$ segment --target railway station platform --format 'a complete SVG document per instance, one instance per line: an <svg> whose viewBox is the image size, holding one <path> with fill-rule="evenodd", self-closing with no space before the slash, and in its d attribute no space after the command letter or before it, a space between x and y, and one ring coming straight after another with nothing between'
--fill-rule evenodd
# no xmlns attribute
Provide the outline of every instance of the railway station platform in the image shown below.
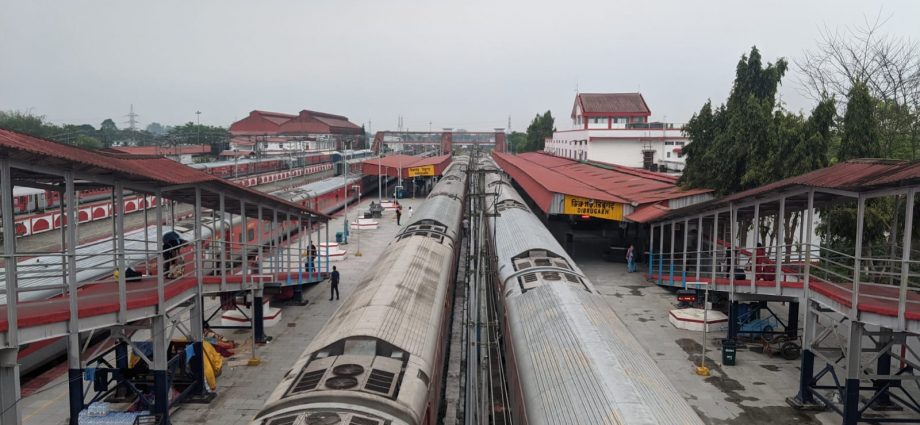
<svg viewBox="0 0 920 425"><path fill-rule="evenodd" d="M270 342L256 346L260 365L249 366L248 361L251 357L251 335L244 329L215 329L219 334L239 344L233 355L224 359L224 367L217 383L217 397L209 404L186 403L178 406L169 416L173 425L188 425L206 423L231 424L247 424L260 409L286 373L302 354L307 344L319 331L336 310L360 283L363 271L372 266L400 228L395 222L395 213L387 210L379 221L377 230L354 230L348 244L342 247L350 252L345 260L333 263L341 273L340 291L341 300L329 300L329 286L325 284L304 285L303 298L309 302L305 305L291 303L282 307L282 320L277 326L265 329L265 333L271 336ZM22 425L62 425L67 423L67 372L44 378L46 383L22 401ZM219 300L204 296L205 316L222 312ZM357 211L366 211L370 203L378 200L366 198L350 208L349 219L353 220ZM345 219L344 211L332 216L327 224L333 230L342 228ZM417 209L423 199L405 199L400 202L406 207L412 206ZM185 314L174 318L185 326L189 324L189 316ZM206 286L220 285L206 275ZM228 281L240 280L240 275L229 275ZM295 240L289 247L297 248L299 240ZM110 354L107 359L114 362L114 356ZM360 249L362 256L354 255ZM298 278L294 272L292 278Z"/></svg>
<svg viewBox="0 0 920 425"><path fill-rule="evenodd" d="M299 271L291 262L303 263L299 256L287 255L286 273L257 267L261 259L301 238L320 241L322 225L330 218L304 207L160 157L135 157L87 150L0 129L0 207L3 229L13 229L12 187L33 187L57 191L62 195L62 252L26 252L17 248L16 237L3 237L1 296L6 300L0 310L0 423L15 424L21 420L19 363L30 360L33 350L64 338L67 347L69 423L76 424L79 414L89 402L100 400L118 390L130 390L157 420L168 422L170 408L184 399L209 400L213 395L204 382L203 347L203 296L245 291L260 301L267 283L314 282L322 279L330 266L320 260L316 270ZM115 207L111 250L101 255L79 250L76 191L97 187L111 188ZM143 240L125 236L124 195L130 192L193 206L191 220L184 224L165 216L163 203L154 203L155 230ZM116 367L98 361L97 353L86 353L84 339L89 332L107 332L118 358ZM129 350L143 359L150 371L149 382L133 382L124 375ZM152 351L146 356L128 336L138 329L148 329ZM182 355L168 355L169 337L177 332L185 336L188 346ZM94 379L88 391L84 385L84 371L93 369L109 380ZM176 324L176 316L186 314L191 318L185 327ZM260 320L252 320L253 337L259 334ZM178 396L170 396L170 388L182 381ZM24 258L30 259L28 266L19 261ZM324 240L330 240L327 225Z"/></svg>
<svg viewBox="0 0 920 425"><path fill-rule="evenodd" d="M840 414L847 425L866 422L920 422L920 403L915 402L920 361L915 349L920 340L920 250L916 249L920 234L914 222L920 215L917 198L920 187L920 161L868 160L850 161L718 199L667 212L650 225L647 279L662 286L715 291L729 300L729 340L738 336L738 301L789 302L788 336L798 339L798 304L805 304L801 371L798 394L790 394L789 403L802 408L828 408ZM871 411L898 409L902 412L879 419Z"/></svg>

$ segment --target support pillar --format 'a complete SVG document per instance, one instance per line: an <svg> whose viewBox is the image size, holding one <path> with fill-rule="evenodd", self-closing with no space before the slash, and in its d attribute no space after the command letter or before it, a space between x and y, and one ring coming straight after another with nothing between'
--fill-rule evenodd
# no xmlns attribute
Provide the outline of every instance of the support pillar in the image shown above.
<svg viewBox="0 0 920 425"><path fill-rule="evenodd" d="M860 356L862 349L862 343L864 326L863 323L851 321L848 340L846 376L843 403L843 425L857 425L860 415L860 401L859 397L861 368L860 361Z"/></svg>
<svg viewBox="0 0 920 425"><path fill-rule="evenodd" d="M259 344L264 344L268 340L264 332L264 326L263 295L263 291L261 288L254 291L252 314L253 326L255 338L255 342Z"/></svg>
<svg viewBox="0 0 920 425"><path fill-rule="evenodd" d="M799 314L799 303L798 299L793 300L795 301L790 301L788 309L788 315L787 322L786 333L788 337L794 340L798 338Z"/></svg>
<svg viewBox="0 0 920 425"><path fill-rule="evenodd" d="M881 353L877 359L876 370L876 375L891 375L892 358L891 353L892 330L887 328L881 328L879 338L876 345L876 349ZM890 386L896 386L900 385L900 381L896 380L882 379L875 379L872 384L877 394L877 398L871 407L875 410L900 410L900 407L891 401L890 392Z"/></svg>
<svg viewBox="0 0 920 425"><path fill-rule="evenodd" d="M195 380L195 387L191 394L192 399L200 399L206 396L208 392L204 374L204 354L203 345L204 331L203 327L204 315L203 296L204 290L203 286L204 272L204 258L201 223L202 216L201 195L201 188L195 187L195 193L193 214L194 218L194 235L195 239L194 246L194 257L196 280L196 291L193 301L193 305L189 313L190 328L194 354L192 359L191 370Z"/></svg>
<svg viewBox="0 0 920 425"><path fill-rule="evenodd" d="M67 269L66 280L68 291L69 313L67 342L67 350L70 424L77 425L80 411L84 409L83 389L82 385L83 379L80 358L78 300L78 290L76 256L77 237L76 230L77 221L76 212L76 200L74 184L74 174L68 171L65 175L65 186L64 201L66 205L66 223L61 226L65 234L65 250L67 254Z"/></svg>
<svg viewBox="0 0 920 425"><path fill-rule="evenodd" d="M727 339L734 341L737 337L738 329L738 301L733 300L729 304L729 319L728 324Z"/></svg>
<svg viewBox="0 0 920 425"><path fill-rule="evenodd" d="M118 370L119 378L123 377L129 368L128 344L121 340L118 340L115 346L115 365ZM128 388L124 385L119 385L116 389L114 395L111 400L113 402L125 402L129 394ZM120 333L120 331L114 331Z"/></svg>
<svg viewBox="0 0 920 425"><path fill-rule="evenodd" d="M20 393L20 373L18 361L18 348L6 348L0 350L0 410L0 423L17 424L21 422L21 410L18 404Z"/></svg>
<svg viewBox="0 0 920 425"><path fill-rule="evenodd" d="M0 423L20 423L21 412L18 402L20 395L20 387L19 368L17 360L18 354L18 325L17 315L18 291L16 264L16 245L13 200L12 196L13 188L9 159L0 159L0 211L3 228L9 231L3 239L3 250L6 272L4 277L7 300L7 319L8 327L7 334L8 342L11 348L0 349Z"/></svg>
<svg viewBox="0 0 920 425"><path fill-rule="evenodd" d="M817 324L817 314L812 310L816 307L811 301L806 298L805 303L805 331L800 370L799 383L799 390L796 396L787 398L787 403L797 409L804 410L823 410L824 404L817 400L812 393L811 387L811 383L814 376L814 365L816 356L812 350L811 343L814 339L815 335L815 327Z"/></svg>
<svg viewBox="0 0 920 425"><path fill-rule="evenodd" d="M161 417L161 424L169 424L169 381L167 371L168 357L167 359L166 322L165 314L162 313L155 316L151 319L152 323L151 336L153 343L153 366L152 370L154 377L154 405L151 412Z"/></svg>

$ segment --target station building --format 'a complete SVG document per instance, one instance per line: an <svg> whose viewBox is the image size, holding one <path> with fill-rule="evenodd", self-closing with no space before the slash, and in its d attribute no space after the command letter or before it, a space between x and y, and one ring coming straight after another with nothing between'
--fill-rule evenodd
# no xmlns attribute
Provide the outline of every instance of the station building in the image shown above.
<svg viewBox="0 0 920 425"><path fill-rule="evenodd" d="M571 114L571 129L555 131L552 138L545 141L545 151L550 154L579 161L595 161L656 171L681 172L686 162L682 150L690 140L684 135L680 124L657 122L650 122L651 111L641 93L581 93L575 96Z"/></svg>
<svg viewBox="0 0 920 425"><path fill-rule="evenodd" d="M309 150L342 149L352 146L341 146L356 141L362 134L361 127L351 122L344 116L308 110L303 110L296 114L253 110L247 117L235 122L230 126L231 140L231 151L236 152L258 152L264 155L282 155Z"/></svg>

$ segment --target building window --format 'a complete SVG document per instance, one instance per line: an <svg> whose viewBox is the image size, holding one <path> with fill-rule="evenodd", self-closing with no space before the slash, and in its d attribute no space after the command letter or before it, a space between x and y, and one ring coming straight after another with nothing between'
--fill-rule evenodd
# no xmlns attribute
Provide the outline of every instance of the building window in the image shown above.
<svg viewBox="0 0 920 425"><path fill-rule="evenodd" d="M595 117L594 119L594 123L597 124L605 123L607 120L607 118L603 117Z"/></svg>
<svg viewBox="0 0 920 425"><path fill-rule="evenodd" d="M671 156L671 152L667 152L666 155L667 158L670 158Z"/></svg>

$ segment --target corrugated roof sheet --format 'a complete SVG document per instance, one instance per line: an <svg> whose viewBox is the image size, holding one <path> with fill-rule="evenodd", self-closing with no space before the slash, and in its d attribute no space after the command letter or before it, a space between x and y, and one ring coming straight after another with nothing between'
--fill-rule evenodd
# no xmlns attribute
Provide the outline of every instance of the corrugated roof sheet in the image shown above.
<svg viewBox="0 0 920 425"><path fill-rule="evenodd" d="M644 223L652 221L665 215L671 210L667 207L657 204L649 204L636 209L633 213L625 216L626 219L639 223Z"/></svg>
<svg viewBox="0 0 920 425"><path fill-rule="evenodd" d="M325 217L324 215L287 201L234 183L165 158L122 154L108 154L35 137L13 131L0 129L0 152L11 159L26 163L40 163L50 168L67 169L104 178L120 181L129 189L140 189L139 186L156 187L183 186L170 190L169 197L184 202L189 202L194 199L194 186L205 187L210 191L227 193L248 203L255 202L263 203L265 207L282 209L286 211ZM204 202L212 202L209 198Z"/></svg>
<svg viewBox="0 0 920 425"><path fill-rule="evenodd" d="M651 113L643 97L640 93L581 93L577 95L576 102L580 104L583 112L590 113L615 113L638 114L649 114ZM575 108L573 107L572 117L575 117Z"/></svg>
<svg viewBox="0 0 920 425"><path fill-rule="evenodd" d="M532 152L513 156L508 154L496 153L528 174L549 190L553 192L594 199L639 205L658 202L712 192L704 189L684 190L676 186L676 178L664 174L607 164L602 165L583 163L568 159L541 153Z"/></svg>
<svg viewBox="0 0 920 425"><path fill-rule="evenodd" d="M666 216L670 218L694 214L700 211L724 208L731 203L741 202L799 188L831 189L858 193L885 189L920 185L920 161L887 160L883 159L857 159L810 172L737 193L718 199L672 211Z"/></svg>
<svg viewBox="0 0 920 425"><path fill-rule="evenodd" d="M123 153L137 155L159 155L206 154L211 152L211 147L208 145L188 145L186 146L133 146L115 147L111 150Z"/></svg>

